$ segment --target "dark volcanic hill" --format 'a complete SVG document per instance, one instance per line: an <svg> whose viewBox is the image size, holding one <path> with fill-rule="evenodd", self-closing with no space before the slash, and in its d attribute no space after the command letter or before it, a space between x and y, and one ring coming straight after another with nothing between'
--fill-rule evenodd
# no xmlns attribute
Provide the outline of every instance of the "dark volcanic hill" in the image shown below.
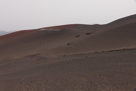
<svg viewBox="0 0 136 91"><path fill-rule="evenodd" d="M11 33L4 36L0 36L0 91L135 91L136 89L136 35L136 15L131 15L133 16L126 17L115 21L105 25L91 25L75 24L58 26L48 27L37 29L29 30L25 30Z"/></svg>

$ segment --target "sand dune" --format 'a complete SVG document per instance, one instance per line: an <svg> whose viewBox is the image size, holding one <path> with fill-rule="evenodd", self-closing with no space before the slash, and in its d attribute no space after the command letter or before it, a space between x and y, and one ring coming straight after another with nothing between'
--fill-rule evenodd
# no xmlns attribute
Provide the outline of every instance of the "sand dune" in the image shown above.
<svg viewBox="0 0 136 91"><path fill-rule="evenodd" d="M74 42L71 42L71 46L66 47L66 46L57 47L56 49L50 50L53 51L54 54L55 50L58 54L58 52L63 54L66 53L66 52L71 54L72 53L81 53L85 52L86 53L95 52L99 52L112 50L134 48L136 47L136 35L135 37L136 31L135 32L136 27L136 23L130 23L132 24L128 24L124 26L119 27L104 31L99 33L100 32L94 32L88 36L84 34L84 35L81 36L86 36L86 38L87 39Z"/></svg>
<svg viewBox="0 0 136 91"><path fill-rule="evenodd" d="M75 24L56 26L41 28L40 29L24 30L8 34L4 36L0 36L0 91L136 91L136 46L136 15L131 15L133 16L126 17L112 22L108 24L102 25L93 25Z"/></svg>

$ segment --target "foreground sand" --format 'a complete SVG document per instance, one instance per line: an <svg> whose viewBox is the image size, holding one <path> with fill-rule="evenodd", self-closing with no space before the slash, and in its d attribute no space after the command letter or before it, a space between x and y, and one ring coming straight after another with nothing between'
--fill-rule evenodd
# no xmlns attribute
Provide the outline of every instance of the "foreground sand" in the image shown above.
<svg viewBox="0 0 136 91"><path fill-rule="evenodd" d="M21 31L13 33L0 37L0 91L136 91L136 30L136 15L132 15L134 16L127 17L113 22L105 25L84 25L78 24L44 28L31 30Z"/></svg>
<svg viewBox="0 0 136 91"><path fill-rule="evenodd" d="M36 55L32 55L14 60L10 60L6 62L1 63L0 70L0 91L135 91L136 87L136 50L123 50L121 51L105 52L99 53L87 54L75 55L63 56L49 57L38 54Z"/></svg>

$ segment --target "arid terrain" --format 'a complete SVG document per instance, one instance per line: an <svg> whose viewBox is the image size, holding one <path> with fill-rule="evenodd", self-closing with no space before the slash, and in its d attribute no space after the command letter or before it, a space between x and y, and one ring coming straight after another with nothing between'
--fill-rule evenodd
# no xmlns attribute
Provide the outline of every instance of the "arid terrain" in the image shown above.
<svg viewBox="0 0 136 91"><path fill-rule="evenodd" d="M132 15L112 22L108 24L102 25L92 25L76 24L57 26L41 28L40 29L24 30L16 32L11 33L0 37L0 91L136 91L136 15Z"/></svg>

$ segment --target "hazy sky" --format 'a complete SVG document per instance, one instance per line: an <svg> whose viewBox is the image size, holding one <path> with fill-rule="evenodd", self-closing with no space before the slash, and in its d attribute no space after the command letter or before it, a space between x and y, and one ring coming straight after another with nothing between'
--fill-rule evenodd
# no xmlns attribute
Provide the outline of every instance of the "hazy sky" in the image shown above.
<svg viewBox="0 0 136 91"><path fill-rule="evenodd" d="M45 27L50 26L68 24L72 24L76 23L81 24L101 24L108 23L119 18L127 16L134 14L136 14L136 2L133 0L0 0L0 30L12 31L15 30L29 29Z"/></svg>

